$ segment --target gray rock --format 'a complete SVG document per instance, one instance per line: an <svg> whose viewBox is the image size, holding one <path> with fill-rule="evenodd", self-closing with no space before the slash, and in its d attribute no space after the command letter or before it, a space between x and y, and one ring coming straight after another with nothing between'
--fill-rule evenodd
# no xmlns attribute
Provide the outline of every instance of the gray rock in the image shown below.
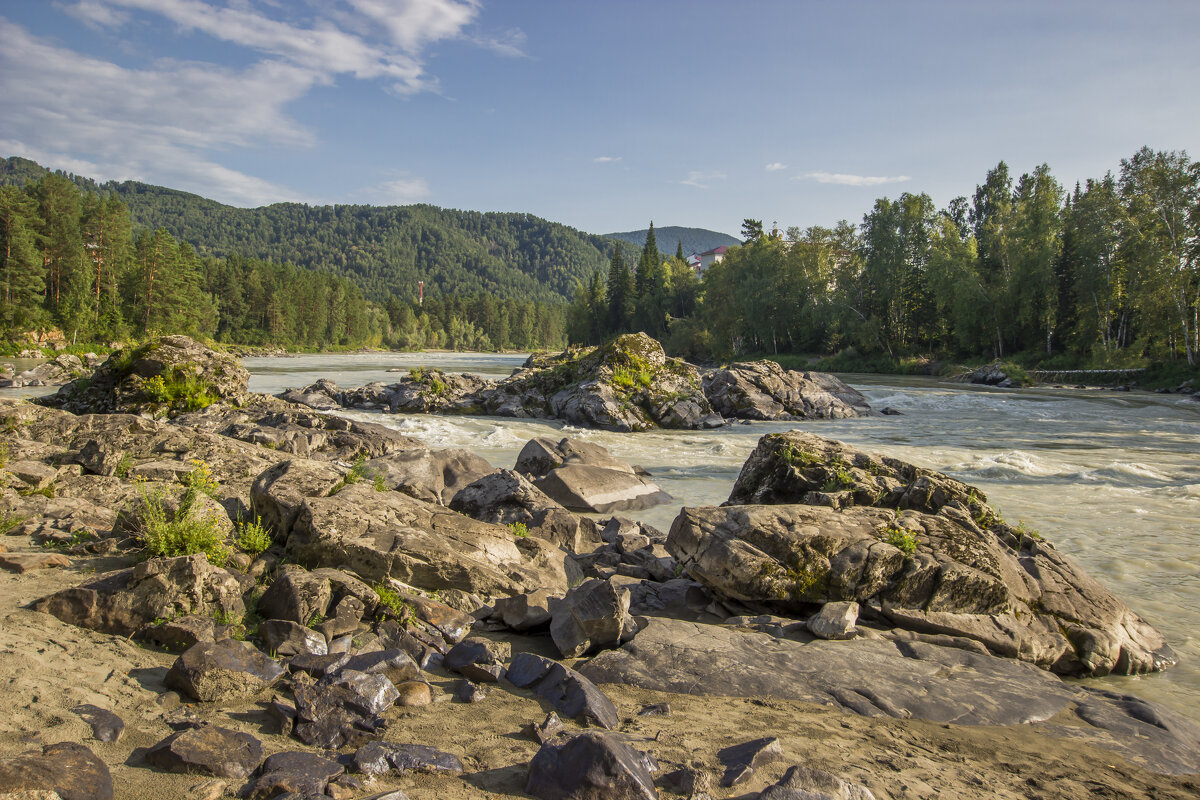
<svg viewBox="0 0 1200 800"><path fill-rule="evenodd" d="M507 627L517 631L526 631L548 625L552 617L552 608L562 599L552 595L543 588L532 592L527 592L503 598L498 598L495 603L495 611Z"/></svg>
<svg viewBox="0 0 1200 800"><path fill-rule="evenodd" d="M280 656L285 656L305 654L320 656L328 655L328 646L325 637L318 632L289 620L277 619L267 619L258 625L258 633L266 650Z"/></svg>
<svg viewBox="0 0 1200 800"><path fill-rule="evenodd" d="M543 800L586 800L603 797L607 800L656 800L658 793L651 774L646 767L645 756L612 734L596 732L585 732L560 745L545 743L529 764L525 792Z"/></svg>
<svg viewBox="0 0 1200 800"><path fill-rule="evenodd" d="M858 603L851 601L838 601L824 604L819 612L808 620L807 627L812 634L822 639L844 639L853 638L859 611Z"/></svg>
<svg viewBox="0 0 1200 800"><path fill-rule="evenodd" d="M369 715L380 716L399 699L399 693L392 682L382 673L364 673L344 668L326 679L330 687L341 687L347 690L350 704Z"/></svg>
<svg viewBox="0 0 1200 800"><path fill-rule="evenodd" d="M1026 662L915 641L859 640L798 642L748 630L655 618L621 649L602 652L580 668L580 673L598 683L615 683L647 689L696 695L779 698L813 702L863 716L907 718L963 725L1027 725L1054 735L1068 735L1122 754L1159 772L1184 773L1200 769L1200 727L1167 710L1140 700L1084 690ZM1063 725L1046 722L1060 713L1073 711L1083 725ZM514 657L509 680L517 667Z"/></svg>
<svg viewBox="0 0 1200 800"><path fill-rule="evenodd" d="M135 635L137 639L173 652L181 652L198 643L215 641L219 638L229 638L231 626L216 622L212 617L195 614L190 614L159 623L151 623L140 628Z"/></svg>
<svg viewBox="0 0 1200 800"><path fill-rule="evenodd" d="M460 759L453 754L423 745L411 744L398 744L385 741L373 741L359 748L355 753L353 759L358 770L368 775L377 776L394 770L402 774L412 772L428 773L455 776L463 773L464 767Z"/></svg>
<svg viewBox="0 0 1200 800"><path fill-rule="evenodd" d="M186 650L175 662L165 677L165 685L197 700L208 702L221 702L234 699L253 697L276 683L286 673L277 662L244 642L227 639L210 643L200 643Z"/></svg>
<svg viewBox="0 0 1200 800"><path fill-rule="evenodd" d="M86 746L71 741L43 746L40 752L27 753L0 760L0 793L42 790L53 793L62 800L113 800L114 792L111 774L107 766Z"/></svg>
<svg viewBox="0 0 1200 800"><path fill-rule="evenodd" d="M273 517L286 527L275 527L276 539L284 541L288 556L306 563L347 567L371 582L391 576L413 587L442 590L452 588L483 596L506 595L532 589L566 587L564 553L547 543L529 537L516 543L507 527L483 523L396 492L380 492L362 483L347 486L328 497L329 487L321 491L322 482L302 477L306 470L300 470L295 481L287 463L264 474L255 482L251 500L256 513Z"/></svg>
<svg viewBox="0 0 1200 800"><path fill-rule="evenodd" d="M332 586L329 580L321 576L311 574L300 566L288 565L283 568L283 574L276 578L260 598L257 606L258 612L264 619L289 620L302 626L307 625L316 615L325 616L328 611L332 597Z"/></svg>
<svg viewBox="0 0 1200 800"><path fill-rule="evenodd" d="M489 683L496 682L503 676L505 671L503 663L510 656L511 646L506 642L497 642L481 637L470 637L457 644L444 656L443 663L446 668L459 673L472 681Z"/></svg>
<svg viewBox="0 0 1200 800"><path fill-rule="evenodd" d="M447 506L457 494L475 481L493 472L494 468L484 459L471 451L460 449L435 450L421 447L396 452L366 462L364 467L368 475L376 476L387 488L408 494L416 499Z"/></svg>
<svg viewBox="0 0 1200 800"><path fill-rule="evenodd" d="M150 748L145 754L145 761L152 766L169 772L209 774L221 777L237 779L245 778L258 767L262 759L262 745L256 738L247 734L216 726L202 726L187 729L171 735Z"/></svg>
<svg viewBox="0 0 1200 800"><path fill-rule="evenodd" d="M374 736L385 724L385 720L371 709L390 707L387 697L393 702L400 695L393 685L388 692L388 686L378 682L371 686L353 676L380 678L384 676L340 672L325 679L320 683L294 682L292 689L296 703L297 719L294 732L297 738L311 746L329 749L360 745ZM338 684L327 683L343 676L349 678Z"/></svg>
<svg viewBox="0 0 1200 800"><path fill-rule="evenodd" d="M556 604L552 617L550 632L556 646L563 657L577 657L594 648L615 647L632 637L636 628L629 614L630 593L611 581L592 579L570 590L562 601Z"/></svg>
<svg viewBox="0 0 1200 800"><path fill-rule="evenodd" d="M329 673L336 672L348 663L351 657L346 653L320 655L310 654L299 654L288 660L288 668L292 673L301 672L306 673L316 678L320 678Z"/></svg>
<svg viewBox="0 0 1200 800"><path fill-rule="evenodd" d="M94 738L102 742L109 743L118 742L125 728L125 722L112 711L89 704L82 704L71 708L72 712L81 717L92 729Z"/></svg>
<svg viewBox="0 0 1200 800"><path fill-rule="evenodd" d="M67 623L111 634L129 636L153 621L193 613L241 619L245 612L241 584L226 570L210 565L203 553L175 558L151 559L129 569L106 573L87 583L60 591L34 602L31 607L35 610L49 613Z"/></svg>
<svg viewBox="0 0 1200 800"><path fill-rule="evenodd" d="M559 737L566 729L557 714L551 711L542 723L529 723L524 730L529 736L540 744L544 744Z"/></svg>
<svg viewBox="0 0 1200 800"><path fill-rule="evenodd" d="M534 483L541 491L568 509L576 511L605 513L617 510L630 510L643 509L669 501L671 497L652 482L630 472L592 465L568 463L554 470Z"/></svg>
<svg viewBox="0 0 1200 800"><path fill-rule="evenodd" d="M530 653L518 653L512 658L506 677L516 687L530 689L564 716L612 730L618 726L619 720L615 706L591 680L579 673L555 661Z"/></svg>
<svg viewBox="0 0 1200 800"><path fill-rule="evenodd" d="M873 793L866 787L856 783L852 783L822 770L802 765L797 765L789 768L781 780L764 790L759 796L759 800L875 800Z"/></svg>
<svg viewBox="0 0 1200 800"><path fill-rule="evenodd" d="M740 362L706 373L703 379L704 393L714 411L727 418L763 420L842 419L869 414L870 408L864 396L834 376L826 373L785 370L775 361Z"/></svg>
<svg viewBox="0 0 1200 800"><path fill-rule="evenodd" d="M420 671L418 666L404 650L397 648L386 649L362 653L348 657L338 668L370 674L377 673L385 674L394 682L411 680L417 677Z"/></svg>
<svg viewBox="0 0 1200 800"><path fill-rule="evenodd" d="M245 786L240 795L248 800L266 800L293 793L298 796L324 796L329 783L344 774L344 767L334 760L303 751L282 751L269 756L262 764L256 777Z"/></svg>
<svg viewBox="0 0 1200 800"><path fill-rule="evenodd" d="M455 701L463 703L476 703L481 702L487 698L487 691L482 687L477 685L470 680L464 678L455 682L453 695Z"/></svg>
<svg viewBox="0 0 1200 800"><path fill-rule="evenodd" d="M748 780L756 768L781 758L782 750L777 737L766 737L731 746L718 751L718 758L726 768L720 784L725 787L735 786Z"/></svg>

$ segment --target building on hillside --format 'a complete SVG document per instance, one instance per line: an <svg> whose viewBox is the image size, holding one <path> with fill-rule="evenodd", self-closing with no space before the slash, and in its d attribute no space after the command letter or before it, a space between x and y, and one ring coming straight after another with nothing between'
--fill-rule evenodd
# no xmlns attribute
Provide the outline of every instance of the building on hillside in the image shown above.
<svg viewBox="0 0 1200 800"><path fill-rule="evenodd" d="M701 274L710 266L723 260L725 254L729 248L725 246L718 247L699 254L699 262L698 273Z"/></svg>
<svg viewBox="0 0 1200 800"><path fill-rule="evenodd" d="M696 253L693 253L687 257L686 262L690 268L699 275L701 271L701 260L700 255Z"/></svg>

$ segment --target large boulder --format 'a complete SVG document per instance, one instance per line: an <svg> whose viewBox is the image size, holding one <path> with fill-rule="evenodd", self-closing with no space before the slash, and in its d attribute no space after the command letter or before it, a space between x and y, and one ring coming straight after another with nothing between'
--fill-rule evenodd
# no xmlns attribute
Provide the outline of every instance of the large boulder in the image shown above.
<svg viewBox="0 0 1200 800"><path fill-rule="evenodd" d="M31 608L48 613L67 623L111 634L129 636L156 620L167 620L190 614L217 616L227 619L240 619L245 613L241 584L230 572L209 564L203 553L173 558L151 559L132 568L104 574L82 585L62 590L34 602Z"/></svg>
<svg viewBox="0 0 1200 800"><path fill-rule="evenodd" d="M408 375L389 387L389 394L386 406L391 413L480 413L479 396L494 386L494 382L476 375L449 373L434 368L415 368L410 370Z"/></svg>
<svg viewBox="0 0 1200 800"><path fill-rule="evenodd" d="M482 477L459 490L450 502L448 507L478 520L510 526L524 525L530 535L546 540L573 554L593 549L600 541L596 523L589 518L570 512L531 483L525 476L514 470L498 470Z"/></svg>
<svg viewBox="0 0 1200 800"><path fill-rule="evenodd" d="M247 398L249 374L233 357L210 349L186 336L172 335L155 339L131 351L119 350L100 366L86 383L72 382L50 397L40 398L39 402L79 413L102 413L123 412L156 416L172 416L206 407L220 401L238 403Z"/></svg>
<svg viewBox="0 0 1200 800"><path fill-rule="evenodd" d="M784 699L818 703L846 713L961 725L1022 726L1054 736L1066 736L1111 749L1157 772L1186 773L1200 771L1200 727L1175 712L1131 697L1084 688L1027 663L958 647L946 647L911 639L802 642L745 629L655 618L621 649L603 651L579 668L593 682L692 695Z"/></svg>
<svg viewBox="0 0 1200 800"><path fill-rule="evenodd" d="M556 443L549 439L540 437L529 441L518 456L514 470L535 479L535 486L554 501L573 511L606 513L615 510L635 510L666 502L672 499L656 485L644 477L645 473L614 457L604 447L593 443L565 438Z"/></svg>
<svg viewBox="0 0 1200 800"><path fill-rule="evenodd" d="M194 645L178 657L164 679L166 685L196 700L207 702L219 702L253 697L274 685L284 676L285 670L273 659L246 643L230 639Z"/></svg>
<svg viewBox="0 0 1200 800"><path fill-rule="evenodd" d="M503 596L539 588L566 590L565 553L548 543L532 537L516 538L507 527L476 521L441 506L425 503L398 492L379 491L363 482L339 487L317 464L292 461L267 471L255 481L251 496L254 512L269 521L290 558L314 566L346 567L372 583L391 576L410 586L432 590L456 589L483 596Z"/></svg>
<svg viewBox="0 0 1200 800"><path fill-rule="evenodd" d="M630 594L629 590L610 581L591 579L572 589L556 606L552 614L550 632L555 645L564 657L577 657L592 649L618 646L636 633L636 626L629 612Z"/></svg>
<svg viewBox="0 0 1200 800"><path fill-rule="evenodd" d="M764 360L738 363L706 373L703 379L704 394L715 411L727 418L765 420L843 419L869 414L870 408L864 396L834 376L827 373L785 370L777 362Z"/></svg>
<svg viewBox="0 0 1200 800"><path fill-rule="evenodd" d="M573 737L561 745L546 742L529 763L526 793L542 800L590 800L595 797L610 800L656 800L659 796L647 764L647 757L612 734L600 732L586 732Z"/></svg>
<svg viewBox="0 0 1200 800"><path fill-rule="evenodd" d="M62 742L43 746L40 752L31 752L0 760L0 796L53 798L64 800L112 800L115 795L110 769L86 746L72 742Z"/></svg>
<svg viewBox="0 0 1200 800"><path fill-rule="evenodd" d="M729 505L719 508L684 508L674 523L666 547L689 575L723 597L763 606L803 618L818 605L834 601L855 601L871 610L875 617L901 629L966 637L979 642L996 654L1027 660L1064 675L1137 674L1165 669L1176 662L1162 635L1034 532L1004 524L978 490L944 475L897 460L863 453L836 442L794 432L763 437L740 474L729 502L792 503L785 505Z"/></svg>
<svg viewBox="0 0 1200 800"><path fill-rule="evenodd" d="M435 450L423 447L417 447L396 452L367 461L363 468L368 475L390 489L402 492L423 501L448 505L458 492L474 481L493 472L494 468L484 459L471 451L462 449Z"/></svg>

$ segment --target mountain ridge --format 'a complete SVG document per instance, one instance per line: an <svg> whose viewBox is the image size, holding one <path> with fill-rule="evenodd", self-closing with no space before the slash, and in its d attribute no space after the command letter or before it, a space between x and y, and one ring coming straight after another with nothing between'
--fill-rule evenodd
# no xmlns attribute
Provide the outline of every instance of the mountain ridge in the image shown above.
<svg viewBox="0 0 1200 800"><path fill-rule="evenodd" d="M668 255L674 255L678 245L681 241L685 256L706 251L721 246L731 246L743 244L741 240L721 232L700 228L677 226L655 227L656 240L661 251ZM604 234L607 238L616 239L636 246L640 248L644 245L648 229Z"/></svg>

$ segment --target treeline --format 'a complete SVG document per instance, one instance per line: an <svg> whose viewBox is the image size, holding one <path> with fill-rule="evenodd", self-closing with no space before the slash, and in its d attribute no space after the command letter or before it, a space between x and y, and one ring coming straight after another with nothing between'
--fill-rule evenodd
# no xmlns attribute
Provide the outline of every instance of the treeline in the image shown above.
<svg viewBox="0 0 1200 800"><path fill-rule="evenodd" d="M183 333L228 342L309 347L377 345L386 329L386 315L366 302L357 286L343 277L234 255L225 259L201 258L193 248L162 229L135 232L127 206L114 197L85 192L63 174L49 174L22 187L0 186L0 334L12 341L29 333L60 329L69 342L121 341L165 333Z"/></svg>
<svg viewBox="0 0 1200 800"><path fill-rule="evenodd" d="M833 227L789 228L785 234L766 235L749 219L747 242L704 272L693 313L685 314L672 299L693 292L686 279L676 287L672 270L661 264L648 270L666 269L668 279L654 291L667 300L651 303L656 312L666 307L668 320L635 317L634 327L667 333L670 349L694 358L726 358L752 353L852 353L863 357L1010 358L1056 366L1183 360L1195 366L1200 338L1200 166L1182 152L1158 152L1145 148L1120 164L1119 172L1064 190L1045 164L1014 180L1003 161L990 171L971 198L958 197L939 210L926 193L879 199L857 226L843 220ZM599 274L581 288L571 310L571 338L582 341L613 332L612 307L628 292L618 269L615 283L611 272L606 282Z"/></svg>
<svg viewBox="0 0 1200 800"><path fill-rule="evenodd" d="M531 300L499 300L488 293L470 296L429 297L421 304L393 295L383 303L391 326L384 344L399 350L444 349L481 351L559 349L566 345L566 305L562 303L547 303Z"/></svg>
<svg viewBox="0 0 1200 800"><path fill-rule="evenodd" d="M611 241L527 214L461 211L421 205L379 207L362 205L311 206L286 202L253 209L235 208L188 193L132 181L99 183L72 174L69 178L85 191L125 202L135 228L164 229L179 240L190 242L202 256L223 257L234 254L332 272L354 279L367 298L381 303L394 293L416 301L419 281L425 281L425 297L490 293L499 298L567 303L576 284L605 263ZM48 171L30 160L13 157L0 161L0 183L22 184L38 179Z"/></svg>

